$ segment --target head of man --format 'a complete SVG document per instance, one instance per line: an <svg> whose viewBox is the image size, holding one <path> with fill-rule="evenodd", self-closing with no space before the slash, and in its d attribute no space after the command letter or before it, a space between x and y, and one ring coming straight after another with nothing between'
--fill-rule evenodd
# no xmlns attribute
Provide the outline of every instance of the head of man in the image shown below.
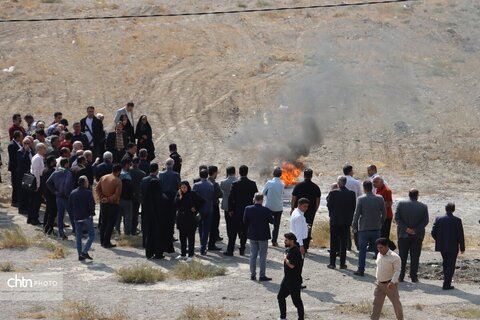
<svg viewBox="0 0 480 320"><path fill-rule="evenodd" d="M248 166L244 165L241 165L239 168L239 173L241 177L247 177L249 169Z"/></svg>
<svg viewBox="0 0 480 320"><path fill-rule="evenodd" d="M372 164L367 167L367 173L369 177L371 177L375 174L377 173L377 169L376 165Z"/></svg>
<svg viewBox="0 0 480 320"><path fill-rule="evenodd" d="M273 173L273 177L278 178L280 178L282 174L283 170L282 172L282 168L281 168L277 166L277 167L274 168Z"/></svg>
<svg viewBox="0 0 480 320"><path fill-rule="evenodd" d="M122 168L121 164L114 164L112 168L112 173L115 177L119 177L122 170Z"/></svg>
<svg viewBox="0 0 480 320"><path fill-rule="evenodd" d="M77 166L85 166L87 160L86 159L83 155L79 156L78 156L76 160L77 164Z"/></svg>
<svg viewBox="0 0 480 320"><path fill-rule="evenodd" d="M59 136L55 135L51 135L50 137L50 141L52 148L57 149L58 149L60 145L60 141Z"/></svg>
<svg viewBox="0 0 480 320"><path fill-rule="evenodd" d="M35 146L36 153L42 156L42 157L46 155L47 151L46 145L42 143L37 143L36 148Z"/></svg>
<svg viewBox="0 0 480 320"><path fill-rule="evenodd" d="M135 155L137 152L137 148L136 144L132 143L128 143L126 148L128 153L132 155Z"/></svg>
<svg viewBox="0 0 480 320"><path fill-rule="evenodd" d="M23 137L22 144L23 147L25 151L26 150L30 151L32 148L32 142L28 137L28 136L24 138Z"/></svg>
<svg viewBox="0 0 480 320"><path fill-rule="evenodd" d="M75 152L79 150L83 150L83 143L80 141L75 141L72 146L73 147L73 151Z"/></svg>
<svg viewBox="0 0 480 320"><path fill-rule="evenodd" d="M414 201L418 200L419 194L419 193L418 189L414 188L411 188L409 192L409 196L410 200Z"/></svg>
<svg viewBox="0 0 480 320"><path fill-rule="evenodd" d="M213 165L208 167L208 171L209 177L214 178L212 179L216 179L218 174L218 167Z"/></svg>
<svg viewBox="0 0 480 320"><path fill-rule="evenodd" d="M343 167L343 174L346 176L353 176L353 167L351 165L347 164Z"/></svg>
<svg viewBox="0 0 480 320"><path fill-rule="evenodd" d="M148 152L147 149L143 148L141 150L140 148L139 154L139 158L143 160L147 160L148 156Z"/></svg>
<svg viewBox="0 0 480 320"><path fill-rule="evenodd" d="M159 167L157 163L151 163L150 166L150 174L153 176L157 176L159 171Z"/></svg>
<svg viewBox="0 0 480 320"><path fill-rule="evenodd" d="M347 182L347 177L342 175L337 178L337 184L338 188L341 188L345 186Z"/></svg>
<svg viewBox="0 0 480 320"><path fill-rule="evenodd" d="M83 188L87 188L89 187L89 183L88 178L84 175L83 175L78 178L78 186Z"/></svg>
<svg viewBox="0 0 480 320"><path fill-rule="evenodd" d="M67 158L62 158L60 161L59 166L60 164L60 167L65 169L69 168L70 164L69 159Z"/></svg>
<svg viewBox="0 0 480 320"><path fill-rule="evenodd" d="M170 158L169 158L165 161L165 165L167 169L168 170L172 170L174 165L174 160Z"/></svg>
<svg viewBox="0 0 480 320"><path fill-rule="evenodd" d="M73 131L75 135L80 135L81 131L81 127L80 122L75 122L74 124L73 122L72 128L73 126Z"/></svg>
<svg viewBox="0 0 480 320"><path fill-rule="evenodd" d="M90 120L91 119L95 117L95 107L93 106L88 106L87 109L87 116Z"/></svg>
<svg viewBox="0 0 480 320"><path fill-rule="evenodd" d="M199 168L199 175L202 170L207 170L208 173L208 166L204 165L200 165Z"/></svg>
<svg viewBox="0 0 480 320"><path fill-rule="evenodd" d="M19 113L15 113L12 117L12 123L15 125L20 126L21 122L22 122L22 118L20 114Z"/></svg>
<svg viewBox="0 0 480 320"><path fill-rule="evenodd" d="M64 140L68 140L66 141L71 142L73 139L73 134L70 132L65 132L64 135Z"/></svg>
<svg viewBox="0 0 480 320"><path fill-rule="evenodd" d="M36 129L35 134L37 140L41 142L45 142L46 134L44 130L42 129Z"/></svg>
<svg viewBox="0 0 480 320"><path fill-rule="evenodd" d="M116 132L122 132L124 127L124 124L122 120L121 120L119 121L118 121L115 128L116 130Z"/></svg>
<svg viewBox="0 0 480 320"><path fill-rule="evenodd" d="M34 120L33 116L30 114L28 114L24 116L24 119L28 126L29 127L33 124Z"/></svg>
<svg viewBox="0 0 480 320"><path fill-rule="evenodd" d="M200 172L200 177L203 181L204 180L208 178L208 170L206 169L202 169Z"/></svg>
<svg viewBox="0 0 480 320"><path fill-rule="evenodd" d="M113 155L110 151L106 151L105 153L104 151L103 157L103 161L107 163L111 163L113 159Z"/></svg>
<svg viewBox="0 0 480 320"><path fill-rule="evenodd" d="M101 113L97 113L96 116L96 118L102 122L103 122L104 118L104 115Z"/></svg>
<svg viewBox="0 0 480 320"><path fill-rule="evenodd" d="M18 143L19 143L23 140L24 136L23 138L23 133L21 131L17 130L15 132L14 130L13 136L13 140L14 140Z"/></svg>
<svg viewBox="0 0 480 320"><path fill-rule="evenodd" d="M295 235L291 232L284 234L284 243L286 248L291 248L297 245L296 244L297 239Z"/></svg>
<svg viewBox="0 0 480 320"><path fill-rule="evenodd" d="M451 202L449 202L445 207L446 212L449 213L454 213L455 211L455 203Z"/></svg>
<svg viewBox="0 0 480 320"><path fill-rule="evenodd" d="M128 158L125 158L121 160L121 164L120 162L123 171L129 171L131 167L132 163L132 160Z"/></svg>
<svg viewBox="0 0 480 320"><path fill-rule="evenodd" d="M373 180L373 186L377 189L379 189L383 188L384 184L383 178L380 176L376 176Z"/></svg>
<svg viewBox="0 0 480 320"><path fill-rule="evenodd" d="M60 157L64 158L68 158L67 159L71 157L71 152L69 148L65 147L63 147L62 149L61 147L60 153Z"/></svg>
<svg viewBox="0 0 480 320"><path fill-rule="evenodd" d="M255 193L253 201L256 204L262 204L264 199L264 197L263 193L256 192L258 193Z"/></svg>
<svg viewBox="0 0 480 320"><path fill-rule="evenodd" d="M176 152L177 150L177 145L175 143L171 143L169 146L169 151L172 152Z"/></svg>
<svg viewBox="0 0 480 320"><path fill-rule="evenodd" d="M138 166L140 162L140 158L136 156L134 158L133 156L132 163L132 167L134 168L138 168Z"/></svg>
<svg viewBox="0 0 480 320"><path fill-rule="evenodd" d="M50 168L55 168L57 164L56 165L56 161L55 156L51 155L46 158L46 162L45 162L47 167Z"/></svg>
<svg viewBox="0 0 480 320"><path fill-rule="evenodd" d="M373 189L373 185L371 181L367 180L366 179L363 183L363 189L365 193L371 193Z"/></svg>
<svg viewBox="0 0 480 320"><path fill-rule="evenodd" d="M229 176L235 176L236 172L236 170L234 166L230 166L226 168L226 174L227 178Z"/></svg>
<svg viewBox="0 0 480 320"><path fill-rule="evenodd" d="M306 168L304 171L304 180L311 180L313 176L313 170L309 168Z"/></svg>
<svg viewBox="0 0 480 320"><path fill-rule="evenodd" d="M388 239L384 238L380 238L376 240L376 244L378 252L382 255L386 255L389 250Z"/></svg>
<svg viewBox="0 0 480 320"><path fill-rule="evenodd" d="M83 154L84 158L85 157L87 164L93 162L93 154L91 150L85 150Z"/></svg>
<svg viewBox="0 0 480 320"><path fill-rule="evenodd" d="M134 107L134 103L132 102L128 102L126 105L126 110L129 112L133 112Z"/></svg>
<svg viewBox="0 0 480 320"><path fill-rule="evenodd" d="M36 129L40 129L45 130L45 122L43 121L37 121L36 124Z"/></svg>
<svg viewBox="0 0 480 320"><path fill-rule="evenodd" d="M62 112L55 112L54 115L54 122L58 124L62 121L63 117L63 116Z"/></svg>
<svg viewBox="0 0 480 320"><path fill-rule="evenodd" d="M310 202L307 198L302 198L298 200L298 208L301 212L305 213L308 209Z"/></svg>

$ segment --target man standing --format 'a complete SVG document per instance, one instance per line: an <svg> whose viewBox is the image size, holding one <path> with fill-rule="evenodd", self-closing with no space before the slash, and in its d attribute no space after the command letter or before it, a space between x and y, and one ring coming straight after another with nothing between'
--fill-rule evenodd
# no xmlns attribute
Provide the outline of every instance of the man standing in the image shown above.
<svg viewBox="0 0 480 320"><path fill-rule="evenodd" d="M41 178L43 171L45 167L44 162L44 158L47 151L46 146L42 143L38 143L36 147L36 154L32 157L31 168L30 173L35 176L35 184L36 190L33 191L32 195L32 199L29 206L27 224L38 225L42 223L39 220L39 211L40 209L43 191L41 187Z"/></svg>
<svg viewBox="0 0 480 320"><path fill-rule="evenodd" d="M102 247L107 248L117 247L116 245L111 243L111 235L116 222L119 210L119 204L122 191L122 182L119 177L122 169L120 164L115 164L112 169L112 173L102 177L96 186L96 191L98 199L99 199L102 213L102 218L100 230L100 240Z"/></svg>
<svg viewBox="0 0 480 320"><path fill-rule="evenodd" d="M263 201L263 194L259 193L256 193L254 199L254 205L248 206L245 209L243 220L248 229L248 238L250 241L250 250L251 248L249 263L250 261L250 266L251 280L256 280L256 264L257 256L260 255L260 274L259 281L268 281L273 280L266 276L266 262L268 245L268 241L271 237L269 224L273 224L272 212L267 208L262 205Z"/></svg>
<svg viewBox="0 0 480 320"><path fill-rule="evenodd" d="M138 168L140 159L138 157L134 157L132 163L132 167L130 170L130 174L132 179L133 187L133 191L132 214L132 227L131 234L135 235L139 234L137 229L139 218L139 211L141 200L141 183L144 177L146 177L146 173Z"/></svg>
<svg viewBox="0 0 480 320"><path fill-rule="evenodd" d="M50 176L55 172L56 168L56 161L55 157L51 155L46 158L45 166L46 166L42 174L41 181L41 187L44 193L43 194L46 204L43 223L44 225L44 233L48 235L52 234L55 220L57 213L56 197L54 193L47 187L46 183Z"/></svg>
<svg viewBox="0 0 480 320"><path fill-rule="evenodd" d="M94 163L94 168L95 178L97 182L100 181L101 177L105 176L104 175L112 173L113 163L112 165L113 156L111 152L107 151L103 154L103 162L99 163L98 164L98 159L95 165Z"/></svg>
<svg viewBox="0 0 480 320"><path fill-rule="evenodd" d="M174 162L173 171L177 172L180 176L182 164L182 157L178 154L177 149L177 145L174 143L173 143L169 145L170 157L170 158L174 160Z"/></svg>
<svg viewBox="0 0 480 320"><path fill-rule="evenodd" d="M304 216L305 212L307 212L310 201L306 198L302 198L298 200L298 206L293 212L291 216L290 223L290 231L296 236L302 257L305 253L305 248L304 246L308 236L308 226L306 220Z"/></svg>
<svg viewBox="0 0 480 320"><path fill-rule="evenodd" d="M22 142L22 147L17 150L17 157L16 161L17 165L17 176L18 181L17 183L19 187L18 194L18 199L19 203L18 210L20 214L28 215L28 212L32 198L31 196L31 192L27 190L22 190L21 188L23 176L25 173L29 173L31 168L31 160L33 157L32 145L33 145L32 141L27 137L25 137Z"/></svg>
<svg viewBox="0 0 480 320"><path fill-rule="evenodd" d="M226 168L226 178L220 182L220 187L222 191L223 196L222 197L221 206L224 211L226 226L227 231L227 235L229 239L234 237L233 233L235 232L234 224L232 220L233 218L229 215L228 201L231 188L233 182L237 181L235 167L230 166ZM224 251L224 255L228 255L228 251Z"/></svg>
<svg viewBox="0 0 480 320"><path fill-rule="evenodd" d="M239 167L240 179L234 182L233 181L228 200L229 213L233 223L233 228L234 230L229 238L226 256L232 256L234 250L237 234L239 235L240 241L240 255L245 255L245 248L247 237L247 228L243 223L243 218L245 207L251 204L251 202L254 196L258 191L256 183L248 178L248 168L245 164Z"/></svg>
<svg viewBox="0 0 480 320"><path fill-rule="evenodd" d="M20 114L18 113L17 113L12 116L12 124L8 129L10 141L11 140L14 138L14 133L15 131L19 131L21 132L23 137L27 134L26 133L25 129L21 126L22 118Z"/></svg>
<svg viewBox="0 0 480 320"><path fill-rule="evenodd" d="M114 121L115 124L118 124L122 115L124 114L126 115L128 120L123 129L125 131L129 138L130 142L135 142L134 123L133 111L134 109L134 103L132 102L128 102L125 106L117 110L116 115Z"/></svg>
<svg viewBox="0 0 480 320"><path fill-rule="evenodd" d="M148 159L149 156L148 153L147 149L143 148L139 150L139 154L138 155L140 159L140 161L138 167L141 171L142 169L147 175L150 169L150 162Z"/></svg>
<svg viewBox="0 0 480 320"><path fill-rule="evenodd" d="M274 226L272 234L272 245L276 247L278 246L278 242L277 242L280 224L283 211L283 200L284 184L280 178L282 174L282 169L279 167L275 167L273 173L273 179L268 181L264 186L263 193L266 197L266 201L265 206L272 212L274 221Z"/></svg>
<svg viewBox="0 0 480 320"><path fill-rule="evenodd" d="M213 208L212 224L210 232L208 248L209 251L219 251L222 249L216 246L216 242L223 240L220 236L219 227L220 218L219 199L222 198L223 194L219 184L216 181L218 173L218 166L209 166L208 169L209 176L208 179L213 185L215 194Z"/></svg>
<svg viewBox="0 0 480 320"><path fill-rule="evenodd" d="M330 223L330 263L327 267L333 270L336 266L336 260L337 252L340 252L340 269L347 269L346 258L347 241L350 234L350 226L351 226L356 206L356 197L354 192L347 189L345 185L347 180L346 176L339 176L337 180L338 189L335 189L330 192L327 198L327 206L329 211Z"/></svg>
<svg viewBox="0 0 480 320"><path fill-rule="evenodd" d="M125 149L130 140L127 134L124 130L124 124L120 121L116 123L115 131L111 132L107 135L106 142L106 149L112 153L113 157L113 163L120 163L121 160L125 153Z"/></svg>
<svg viewBox="0 0 480 320"><path fill-rule="evenodd" d="M105 138L105 134L102 121L98 119L95 115L95 110L94 106L87 106L87 116L80 120L81 131L86 134L88 139L88 143L84 148L91 150L93 154L94 159L101 156L104 152Z"/></svg>
<svg viewBox="0 0 480 320"><path fill-rule="evenodd" d="M8 167L8 171L10 171L11 177L11 183L12 189L11 202L13 207L19 207L19 198L18 194L20 186L19 184L20 180L18 177L17 168L17 152L22 146L21 144L23 137L22 131L16 130L13 134L13 138L10 142L8 146L8 152L9 158Z"/></svg>
<svg viewBox="0 0 480 320"><path fill-rule="evenodd" d="M360 196L357 200L356 208L353 220L353 226L354 232L358 232L359 249L358 266L358 270L354 272L355 275L360 276L364 276L367 247L369 243L374 243L380 236L380 231L384 221L386 218L386 209L384 199L380 196L374 195L372 191L373 187L372 183L367 180L363 182L363 187L365 195Z"/></svg>
<svg viewBox="0 0 480 320"><path fill-rule="evenodd" d="M347 179L346 187L350 190L355 192L357 198L361 196L363 193L361 184L357 179L353 178L354 171L352 166L348 164L346 164L343 168L343 172Z"/></svg>
<svg viewBox="0 0 480 320"><path fill-rule="evenodd" d="M305 213L305 218L308 225L309 226L307 239L304 243L304 249L308 250L311 237L311 231L316 213L320 205L320 201L321 193L320 188L316 184L312 182L313 172L311 169L308 168L304 170L304 181L300 183L295 186L292 192L292 201L291 214L298 204L298 199L305 198L309 200L308 210Z"/></svg>
<svg viewBox="0 0 480 320"><path fill-rule="evenodd" d="M399 252L402 262L400 277L400 282L404 282L405 270L408 256L410 252L410 277L413 282L418 282L418 277L417 275L423 239L425 234L425 228L429 221L428 211L428 207L418 200L419 192L416 188L409 191L409 200L404 201L400 201L396 209L395 218L397 225L397 232Z"/></svg>
<svg viewBox="0 0 480 320"><path fill-rule="evenodd" d="M294 233L287 233L283 236L285 237L284 242L287 249L284 258L284 275L277 298L279 304L280 314L279 320L286 320L286 314L287 310L286 305L286 297L291 296L293 304L297 308L298 318L300 320L304 320L304 307L301 298L302 271L303 267L303 258L301 253L296 244L297 239Z"/></svg>
<svg viewBox="0 0 480 320"><path fill-rule="evenodd" d="M124 158L121 162L122 169L120 175L120 179L122 183L122 190L120 198L119 207L119 213L116 222L115 228L118 234L121 234L120 227L122 218L123 218L124 234L129 235L131 234L132 226L132 214L133 204L134 188L132 180L130 173L132 162L129 158Z"/></svg>
<svg viewBox="0 0 480 320"><path fill-rule="evenodd" d="M89 188L88 178L85 176L80 176L78 180L78 187L74 190L72 192L69 199L69 209L72 214L74 220L76 232L76 244L79 261L83 261L86 259L93 260L87 251L89 251L94 240L95 234L93 222L93 217L95 214L95 202L92 191ZM85 224L88 234L88 239L84 247L82 244L82 232Z"/></svg>
<svg viewBox="0 0 480 320"><path fill-rule="evenodd" d="M166 221L168 229L168 236L170 239L170 244L165 252L174 253L173 242L177 240L174 238L174 234L175 218L176 214L174 204L175 197L177 193L181 183L180 176L177 172L173 171L174 159L168 158L165 163L166 169L159 174L159 178L161 183L163 192L168 198L165 210L168 214ZM213 209L213 203L212 206Z"/></svg>
<svg viewBox="0 0 480 320"><path fill-rule="evenodd" d="M399 256L394 252L389 249L389 240L385 238L380 238L376 240L376 246L379 253L376 260L377 267L376 272L376 279L374 295L373 309L371 317L372 320L379 320L385 299L387 295L393 306L397 320L403 320L403 309L399 297L398 286L401 261Z"/></svg>
<svg viewBox="0 0 480 320"><path fill-rule="evenodd" d="M444 280L442 289L445 290L455 289L451 284L455 269L456 260L459 251L463 254L465 250L465 244L463 227L461 219L453 215L455 208L455 203L448 203L445 208L447 214L441 217L437 217L433 226L431 233L436 242L435 245L435 250L441 252L443 263L443 268Z"/></svg>
<svg viewBox="0 0 480 320"><path fill-rule="evenodd" d="M387 217L382 226L381 233L381 237L389 240L389 247L392 251L396 249L396 245L389 239L390 235L391 224L392 222L393 216L392 203L393 205L392 193L391 189L385 184L383 178L377 174L372 181L374 189L374 193L382 196L385 202L386 207Z"/></svg>
<svg viewBox="0 0 480 320"><path fill-rule="evenodd" d="M73 129L73 133L72 138L71 140L72 144L77 141L83 142L82 143L82 147L83 145L84 150L88 149L90 143L87 135L81 131L81 126L80 122L76 122L72 124Z"/></svg>
<svg viewBox="0 0 480 320"><path fill-rule="evenodd" d="M208 176L208 171L204 169L200 171L200 177L201 181L195 183L192 189L194 191L205 201L201 207L199 211L201 219L199 225L199 230L201 245L201 255L206 255L207 244L210 231L212 223L213 210L215 194L213 184L207 180Z"/></svg>

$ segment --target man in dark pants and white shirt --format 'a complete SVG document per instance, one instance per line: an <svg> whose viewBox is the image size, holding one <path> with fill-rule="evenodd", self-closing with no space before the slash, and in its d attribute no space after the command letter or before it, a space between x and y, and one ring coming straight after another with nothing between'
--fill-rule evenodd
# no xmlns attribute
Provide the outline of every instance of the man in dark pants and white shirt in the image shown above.
<svg viewBox="0 0 480 320"><path fill-rule="evenodd" d="M293 303L297 309L299 320L304 320L304 307L301 298L302 271L303 267L303 256L296 244L297 239L294 233L287 233L283 236L285 237L284 242L287 249L284 258L284 275L277 298L279 304L280 314L279 320L286 320L286 297L291 296Z"/></svg>
<svg viewBox="0 0 480 320"><path fill-rule="evenodd" d="M424 204L418 201L419 193L417 189L411 189L409 193L409 200L401 201L396 208L395 217L397 225L397 233L399 254L402 260L402 265L400 277L400 282L404 282L405 271L408 255L410 252L410 275L412 282L418 282L418 278L417 274L418 270L420 254L421 254L422 244L425 232L425 228L429 221L428 212L428 207Z"/></svg>
<svg viewBox="0 0 480 320"><path fill-rule="evenodd" d="M383 197L373 194L372 190L373 188L372 182L368 181L363 181L363 187L365 194L359 197L357 200L356 208L353 220L352 228L354 232L358 232L359 251L358 264L358 270L354 272L355 275L360 276L364 276L366 254L368 243L374 243L380 236L380 230L386 218L386 207Z"/></svg>
<svg viewBox="0 0 480 320"><path fill-rule="evenodd" d="M459 218L452 215L455 210L455 203L448 203L445 208L447 214L441 217L437 217L433 226L431 233L436 242L435 247L435 251L440 251L443 259L443 266L444 280L442 290L450 290L455 288L451 284L452 279L454 274L456 261L459 251L463 254L465 250L465 244L463 227L461 218Z"/></svg>
<svg viewBox="0 0 480 320"><path fill-rule="evenodd" d="M266 197L265 207L266 207L272 211L274 222L274 228L272 234L272 246L278 246L277 242L280 224L283 211L283 200L284 184L280 178L282 174L282 169L279 167L275 167L273 173L273 179L269 180L264 186L263 193Z"/></svg>

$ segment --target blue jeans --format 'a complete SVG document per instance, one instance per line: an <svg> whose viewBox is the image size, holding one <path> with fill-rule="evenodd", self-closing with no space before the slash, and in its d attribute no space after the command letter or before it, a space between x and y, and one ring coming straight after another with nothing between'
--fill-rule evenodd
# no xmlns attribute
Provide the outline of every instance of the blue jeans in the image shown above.
<svg viewBox="0 0 480 320"><path fill-rule="evenodd" d="M70 213L68 209L68 198L58 197L57 195L56 199L57 207L57 212L58 212L57 216L58 220L57 222L59 233L60 236L64 235L64 216L66 210L68 214L71 222L73 233L75 233L75 227L73 218Z"/></svg>
<svg viewBox="0 0 480 320"><path fill-rule="evenodd" d="M78 255L80 255L84 253L88 253L94 240L95 236L95 232L93 222L93 217L89 217L83 221L75 221L76 239L76 243ZM85 245L82 250L82 234L83 226L86 225L88 233L88 239Z"/></svg>
<svg viewBox="0 0 480 320"><path fill-rule="evenodd" d="M210 232L212 221L213 216L213 212L201 212L201 219L199 223L199 231L201 247L201 252L207 251L206 250L206 249L208 241L208 237Z"/></svg>
<svg viewBox="0 0 480 320"><path fill-rule="evenodd" d="M266 272L266 261L268 245L268 240L250 240L250 255L249 259L250 265L250 270L251 276L256 276L256 263L258 253L260 258L259 265L260 263L260 277L265 277L266 275L265 270Z"/></svg>
<svg viewBox="0 0 480 320"><path fill-rule="evenodd" d="M372 243L374 244L375 254L377 254L377 252L375 242L379 237L380 239L380 230L370 230L366 231L358 231L359 251L358 264L358 268L361 272L365 270L365 265L366 255L368 243Z"/></svg>

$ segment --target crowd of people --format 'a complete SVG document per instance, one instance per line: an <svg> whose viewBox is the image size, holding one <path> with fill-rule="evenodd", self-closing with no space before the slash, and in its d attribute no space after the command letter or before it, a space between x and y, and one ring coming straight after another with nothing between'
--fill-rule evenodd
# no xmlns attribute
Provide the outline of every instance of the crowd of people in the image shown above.
<svg viewBox="0 0 480 320"><path fill-rule="evenodd" d="M272 177L259 193L257 184L248 178L249 168L244 164L238 168L239 178L235 166L226 167L226 178L218 182L219 167L202 165L193 184L181 179L182 159L174 143L169 145L170 157L160 166L156 161L152 130L146 115L141 115L134 127L134 103L130 102L117 111L114 120L114 131L105 133L102 114L95 114L94 106L89 106L85 117L71 126L60 112L55 112L53 121L49 124L30 115L24 117L27 126L22 126L22 116L14 113L9 131L8 168L11 174L12 206L17 207L20 214L27 215L27 224L42 225L44 233L68 239L67 231L70 227L75 238L79 260L93 259L89 252L96 234L93 218L97 202L101 207L97 226L102 248L113 248L112 234L141 235L147 259L164 259L166 253L175 254L175 225L180 239L180 253L175 259L191 261L195 254L195 236L198 228L200 243L200 255L222 250L217 244L223 240L219 231L222 208L226 224L228 243L222 255L229 257L234 255L238 236L239 240L239 255L246 255L247 239L249 243L250 280L257 280L257 257L260 268L258 281L271 281L265 272L269 240L274 247L279 247L279 232L284 206L284 185L281 179L283 171L279 166L274 168ZM379 319L384 300L387 295L394 306L397 319L404 319L398 292L398 283L404 281L407 261L410 255L409 275L412 282L417 282L419 262L426 227L429 222L428 207L418 200L420 191L411 188L408 200L400 201L393 213L392 191L373 164L367 168L369 179L362 183L355 178L352 165L344 165L343 173L331 187L326 199L330 224L330 261L327 267L334 270L339 257L339 269L346 269L347 251L352 251L352 241L358 249L358 267L353 275L364 276L367 253L371 251L377 264L377 278L372 319ZM321 190L312 180L314 172L308 168L303 171L303 181L295 185L291 194L290 232L284 235L283 241L287 251L284 258L285 276L277 297L280 309L280 320L286 317L286 297L290 294L297 309L299 320L305 318L300 291L305 287L302 278L303 265L310 246L315 216L320 206ZM446 207L446 215L436 220L432 231L437 250L442 252L445 279L443 289L450 290L458 252L465 250L461 219L453 216L455 205L450 202ZM399 254L395 253L397 246L390 238L391 221L396 221ZM42 201L45 205L43 222L38 221ZM88 234L87 243L82 243L82 234ZM65 213L69 216L70 226L64 222Z"/></svg>

